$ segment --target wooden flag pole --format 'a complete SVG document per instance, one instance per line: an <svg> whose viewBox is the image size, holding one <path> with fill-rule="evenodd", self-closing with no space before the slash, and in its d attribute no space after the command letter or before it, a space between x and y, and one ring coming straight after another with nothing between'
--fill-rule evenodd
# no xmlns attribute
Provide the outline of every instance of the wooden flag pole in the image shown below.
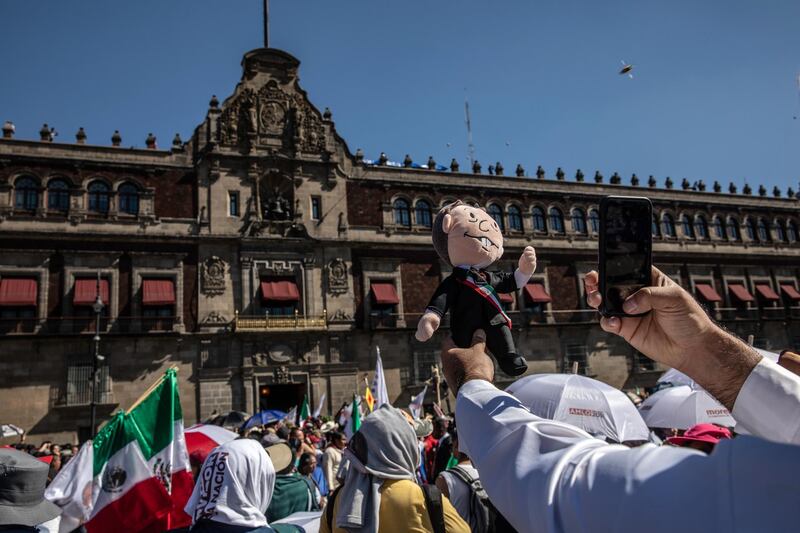
<svg viewBox="0 0 800 533"><path fill-rule="evenodd" d="M147 390L145 390L129 409L126 410L126 414L130 414L135 408L143 402L146 397L162 383L166 374L166 370L163 375L155 382L149 386ZM169 370L174 370L177 372L179 369L177 365L173 365Z"/></svg>

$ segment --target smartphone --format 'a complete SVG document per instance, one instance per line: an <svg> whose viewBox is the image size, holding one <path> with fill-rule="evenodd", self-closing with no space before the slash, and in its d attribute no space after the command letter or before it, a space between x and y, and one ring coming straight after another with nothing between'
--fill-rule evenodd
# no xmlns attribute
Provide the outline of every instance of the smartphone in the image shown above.
<svg viewBox="0 0 800 533"><path fill-rule="evenodd" d="M639 197L609 196L602 199L600 207L599 258L599 282L602 301L600 312L602 316L643 316L626 314L621 306L627 298L638 290L651 284L652 246L652 204L648 198Z"/></svg>

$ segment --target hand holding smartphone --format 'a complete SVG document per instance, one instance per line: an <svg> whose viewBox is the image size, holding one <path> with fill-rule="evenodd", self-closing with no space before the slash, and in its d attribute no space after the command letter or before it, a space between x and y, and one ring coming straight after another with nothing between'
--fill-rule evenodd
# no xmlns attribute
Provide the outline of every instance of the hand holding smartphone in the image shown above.
<svg viewBox="0 0 800 533"><path fill-rule="evenodd" d="M644 316L626 314L621 306L626 299L640 289L651 284L652 247L652 204L648 198L640 197L607 196L600 202L599 267L599 286L602 297L600 313L606 317Z"/></svg>

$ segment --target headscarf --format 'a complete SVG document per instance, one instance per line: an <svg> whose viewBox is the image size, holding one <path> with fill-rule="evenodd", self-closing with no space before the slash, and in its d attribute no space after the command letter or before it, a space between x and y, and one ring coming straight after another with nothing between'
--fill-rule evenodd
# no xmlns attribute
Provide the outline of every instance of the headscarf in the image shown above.
<svg viewBox="0 0 800 533"><path fill-rule="evenodd" d="M344 454L347 461L345 480L338 498L340 502L335 525L352 533L377 533L379 527L380 489L384 481L402 479L415 480L415 470L420 458L415 432L401 411L386 404L365 418L359 430L354 436Z"/></svg>
<svg viewBox="0 0 800 533"><path fill-rule="evenodd" d="M242 439L232 441L215 448L204 462L191 496L184 511L191 516L193 525L199 521L205 519L220 523L254 528L268 525L265 513L272 497L276 475L272 462L264 449L257 441L250 439Z"/></svg>

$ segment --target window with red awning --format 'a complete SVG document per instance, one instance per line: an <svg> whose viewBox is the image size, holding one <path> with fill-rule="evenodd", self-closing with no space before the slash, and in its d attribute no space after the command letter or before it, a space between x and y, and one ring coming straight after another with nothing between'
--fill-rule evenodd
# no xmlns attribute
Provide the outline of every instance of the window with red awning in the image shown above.
<svg viewBox="0 0 800 533"><path fill-rule="evenodd" d="M722 298L710 284L698 283L694 286L701 297L708 302L721 302Z"/></svg>
<svg viewBox="0 0 800 533"><path fill-rule="evenodd" d="M171 279L144 279L142 283L142 304L145 306L157 306L174 305L176 301L174 281Z"/></svg>
<svg viewBox="0 0 800 533"><path fill-rule="evenodd" d="M529 301L535 303L548 303L552 301L551 296L547 292L543 284L535 282L532 282L525 285L524 292Z"/></svg>
<svg viewBox="0 0 800 533"><path fill-rule="evenodd" d="M0 282L0 306L9 307L14 307L37 306L38 284L36 278L3 278Z"/></svg>
<svg viewBox="0 0 800 533"><path fill-rule="evenodd" d="M82 279L76 279L73 290L73 306L90 306L95 303L97 294L97 282L96 278L86 278ZM109 284L107 279L100 279L100 297L105 306L109 304Z"/></svg>
<svg viewBox="0 0 800 533"><path fill-rule="evenodd" d="M781 284L780 287L782 292L790 299L796 301L800 300L800 292L796 289L794 285L790 284Z"/></svg>
<svg viewBox="0 0 800 533"><path fill-rule="evenodd" d="M295 302L299 301L300 297L298 288L295 282L290 280L261 280L261 288L262 298L265 302L269 301L276 302Z"/></svg>
<svg viewBox="0 0 800 533"><path fill-rule="evenodd" d="M756 289L761 296L766 300L771 301L779 301L780 299L779 295L773 291L773 290L769 285L765 284L757 284Z"/></svg>
<svg viewBox="0 0 800 533"><path fill-rule="evenodd" d="M747 290L742 284L729 284L728 288L730 292L735 298L741 302L751 302L755 300L755 299Z"/></svg>
<svg viewBox="0 0 800 533"><path fill-rule="evenodd" d="M386 282L375 282L371 284L371 293L376 304L381 305L398 305L400 301L394 284Z"/></svg>

